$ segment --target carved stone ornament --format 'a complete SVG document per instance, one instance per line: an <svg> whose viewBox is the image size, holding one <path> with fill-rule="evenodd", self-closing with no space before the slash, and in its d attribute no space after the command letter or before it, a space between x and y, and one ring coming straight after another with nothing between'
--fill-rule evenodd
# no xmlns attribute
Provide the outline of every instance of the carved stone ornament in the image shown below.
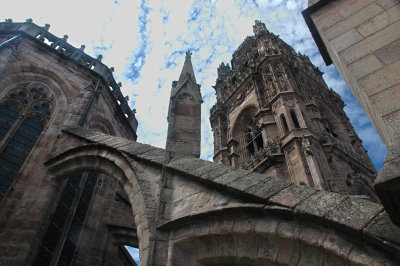
<svg viewBox="0 0 400 266"><path fill-rule="evenodd" d="M305 135L303 135L302 140L302 148L305 154L308 155L312 155L313 153L311 149L311 145L310 140L305 137Z"/></svg>

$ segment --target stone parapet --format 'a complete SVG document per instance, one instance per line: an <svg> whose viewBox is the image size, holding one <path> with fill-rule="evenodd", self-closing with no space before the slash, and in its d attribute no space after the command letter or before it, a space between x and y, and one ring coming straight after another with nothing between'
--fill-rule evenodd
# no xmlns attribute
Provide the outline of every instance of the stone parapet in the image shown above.
<svg viewBox="0 0 400 266"><path fill-rule="evenodd" d="M101 55L95 59L85 53L84 50L85 46L83 45L78 49L67 42L68 36L65 34L63 38L59 38L49 32L50 25L46 24L43 28L31 22L31 19L24 23L17 23L9 21L0 23L0 35L4 34L11 35L29 37L44 45L50 49L82 66L91 70L98 75L102 77L105 82L107 83L119 105L124 115L136 133L138 123L135 117L135 109L131 110L127 101L127 98L120 91L121 84L116 82L112 73L114 69L107 66L101 62L102 57ZM5 41L0 44L0 48L7 45L12 41L10 38L9 42Z"/></svg>

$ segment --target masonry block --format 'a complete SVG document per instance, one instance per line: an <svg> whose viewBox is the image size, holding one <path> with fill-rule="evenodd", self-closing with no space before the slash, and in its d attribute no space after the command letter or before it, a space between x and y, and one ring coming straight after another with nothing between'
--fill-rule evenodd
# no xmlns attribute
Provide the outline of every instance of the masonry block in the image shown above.
<svg viewBox="0 0 400 266"><path fill-rule="evenodd" d="M323 191L319 191L312 195L299 204L295 209L298 213L304 213L316 216L323 216L328 213L334 209L342 202L347 199L347 196L334 193L330 193Z"/></svg>
<svg viewBox="0 0 400 266"><path fill-rule="evenodd" d="M383 211L383 206L366 200L349 198L341 203L335 210L326 214L325 218L329 220L352 228L356 230L360 230L364 228L379 212Z"/></svg>
<svg viewBox="0 0 400 266"><path fill-rule="evenodd" d="M370 54L353 63L348 66L348 68L350 72L354 77L357 80L368 75L369 74L383 67L383 65L379 59L374 55Z"/></svg>

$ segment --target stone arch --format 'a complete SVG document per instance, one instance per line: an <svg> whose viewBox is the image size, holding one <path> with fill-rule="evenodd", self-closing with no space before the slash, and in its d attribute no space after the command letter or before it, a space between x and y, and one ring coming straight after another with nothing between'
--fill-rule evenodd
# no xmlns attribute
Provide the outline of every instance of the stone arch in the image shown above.
<svg viewBox="0 0 400 266"><path fill-rule="evenodd" d="M114 128L112 124L112 123L103 116L100 114L96 114L93 118L88 121L87 122L87 128L89 129L101 131L103 133L108 134L114 136L116 135L115 132Z"/></svg>
<svg viewBox="0 0 400 266"><path fill-rule="evenodd" d="M34 82L40 84L44 84L51 93L54 107L54 115L50 120L48 124L49 125L54 121L63 121L63 119L59 117L67 113L68 103L70 99L67 98L68 93L65 92L74 89L58 75L54 72L50 70L43 68L32 66L26 66L22 65L20 66L12 66L6 69L0 77L0 88L3 88L0 91L0 98L2 98L16 85L21 84L25 82Z"/></svg>
<svg viewBox="0 0 400 266"><path fill-rule="evenodd" d="M149 224L146 213L146 204L136 175L127 158L118 151L107 146L96 144L89 144L89 145L72 148L46 162L47 170L54 182L59 182L63 179L73 174L85 171L98 171L116 179L122 186L131 203L134 220L137 229L141 262L144 266L149 264Z"/></svg>
<svg viewBox="0 0 400 266"><path fill-rule="evenodd" d="M255 117L258 111L257 106L251 105L243 109L239 114L237 118L233 124L231 136L238 142L238 154L240 154L239 160L239 164L244 162L250 157L248 152L246 150L246 146L248 142L247 140L253 133L253 128L252 124L256 122L256 118Z"/></svg>
<svg viewBox="0 0 400 266"><path fill-rule="evenodd" d="M330 265L393 265L384 253L377 252L375 247L359 239L357 232L340 232L330 228L322 221L307 222L309 217L305 217L304 221L291 218L272 213L254 215L254 211L250 216L240 211L230 213L226 212L210 218L196 217L196 221L181 227L171 233L171 243L167 265L208 265Z"/></svg>

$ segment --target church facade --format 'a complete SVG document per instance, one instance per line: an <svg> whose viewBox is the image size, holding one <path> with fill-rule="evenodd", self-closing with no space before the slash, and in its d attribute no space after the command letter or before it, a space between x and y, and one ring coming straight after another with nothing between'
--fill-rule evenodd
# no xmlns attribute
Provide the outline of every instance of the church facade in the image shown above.
<svg viewBox="0 0 400 266"><path fill-rule="evenodd" d="M290 179L283 168L286 148L278 139L269 140L268 131L263 132L263 143L258 140L259 127L264 131L264 122L254 123L252 108L239 127L246 134L232 143L232 147L241 148L243 143L247 158L272 143L282 151L273 153L281 164L273 171L266 167L264 173L258 173L252 168L242 169L234 168L247 161L239 156L227 157L234 167L225 165L223 155L219 164L199 159L200 143L200 114L202 99L191 61L191 54L187 53L180 78L172 83L168 120L169 124L166 148L162 149L136 142L136 119L112 74L112 69L101 63L101 57L95 59L67 43L67 35L60 39L48 32L49 26L39 27L29 20L25 23L0 22L0 194L0 265L136 265L124 249L125 245L139 248L140 265L399 265L400 228L392 224L382 205L368 200L324 190L306 181L315 179L312 174L308 179ZM346 156L334 150L333 143L319 141L307 127L296 109L298 129L288 110L276 109L285 115L289 135L301 131L292 142L306 155L319 157L317 148L325 144L341 156ZM333 125L325 131L332 135L343 133ZM248 150L248 140L254 146ZM297 95L288 94L290 100Z"/></svg>
<svg viewBox="0 0 400 266"><path fill-rule="evenodd" d="M46 173L44 162L56 154L60 147L72 146L74 141L62 135L62 128L67 125L76 125L108 134L136 140L137 123L134 112L130 109L126 98L121 94L120 85L114 79L111 70L101 62L101 57L94 59L84 53L84 45L78 50L67 43L67 35L59 39L48 31L49 25L41 28L28 20L26 23L1 23L0 30L0 117L0 177L1 187L0 191L1 265L68 265L72 264L91 265L98 265L102 262L130 265L132 260L120 241L126 245L137 246L137 237L130 205L120 184L93 169L72 173L67 177L58 180L50 179ZM21 236L16 236L15 232L21 232ZM124 240L119 236L124 232Z"/></svg>
<svg viewBox="0 0 400 266"><path fill-rule="evenodd" d="M218 78L215 86L217 101L210 113L210 119L214 135L214 161L262 173L312 187L344 194L365 195L376 201L377 199L372 187L377 173L361 141L343 110L344 104L339 95L329 88L322 78L322 73L310 61L307 56L297 53L277 36L267 30L263 23L257 20L254 29L254 36L247 37L232 56L231 67L222 63L218 69Z"/></svg>

